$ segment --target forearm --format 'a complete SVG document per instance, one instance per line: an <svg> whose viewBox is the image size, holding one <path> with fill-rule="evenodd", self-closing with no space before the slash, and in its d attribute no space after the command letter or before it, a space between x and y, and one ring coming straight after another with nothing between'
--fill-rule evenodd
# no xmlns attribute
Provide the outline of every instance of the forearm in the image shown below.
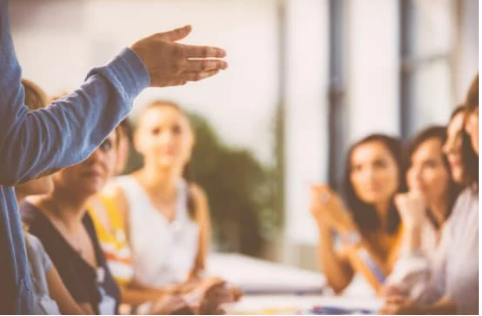
<svg viewBox="0 0 482 316"><path fill-rule="evenodd" d="M418 224L406 224L404 227L404 241L406 248L406 250L411 251L411 252L420 250L422 241L421 240L421 233L422 227Z"/></svg>
<svg viewBox="0 0 482 316"><path fill-rule="evenodd" d="M352 281L353 273L346 261L342 260L334 248L334 240L330 228L326 225L319 223L319 236L318 257L320 266L322 271L326 277L330 286L331 286L336 293L338 293L345 289L347 285Z"/></svg>
<svg viewBox="0 0 482 316"><path fill-rule="evenodd" d="M122 300L122 303L132 305L139 305L150 301L154 301L160 298L167 293L163 290L147 289L142 289L134 287L130 287L125 285L120 287Z"/></svg>
<svg viewBox="0 0 482 316"><path fill-rule="evenodd" d="M0 117L0 125L2 129L0 136L0 184L11 185L27 180L47 171L73 165L85 159L129 112L133 98L148 85L148 74L137 55L133 51L126 50L106 66L93 70L80 88L66 98L60 99L44 109L29 112L24 103L24 91L20 84L21 71L19 67L15 68L9 73L11 81L7 87L3 79L0 83Z"/></svg>

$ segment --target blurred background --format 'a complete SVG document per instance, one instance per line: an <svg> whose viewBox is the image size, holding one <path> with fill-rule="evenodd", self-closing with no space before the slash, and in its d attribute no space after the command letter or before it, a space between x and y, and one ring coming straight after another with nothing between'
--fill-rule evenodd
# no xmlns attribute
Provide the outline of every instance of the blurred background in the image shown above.
<svg viewBox="0 0 482 316"><path fill-rule="evenodd" d="M214 250L222 252L238 252L309 269L316 269L316 253L317 231L308 209L308 191L310 183L323 182L338 187L346 151L350 143L372 132L380 132L407 138L430 123L445 124L453 108L461 102L470 82L478 70L479 0L14 0L10 4L12 30L17 52L26 78L33 80L52 95L80 86L90 68L106 63L122 49L140 37L188 24L193 25L193 31L185 43L217 45L228 50L229 70L203 83L174 88L146 90L135 102L135 109L154 99L165 99L177 102L191 114L197 135L193 164L194 179L208 192L214 229ZM143 162L132 152L127 171L134 170Z"/></svg>

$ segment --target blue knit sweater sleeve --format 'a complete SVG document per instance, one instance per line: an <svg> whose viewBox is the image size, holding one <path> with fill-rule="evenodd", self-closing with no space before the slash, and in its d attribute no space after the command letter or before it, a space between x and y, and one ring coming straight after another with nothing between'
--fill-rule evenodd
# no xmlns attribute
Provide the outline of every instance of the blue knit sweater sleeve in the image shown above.
<svg viewBox="0 0 482 316"><path fill-rule="evenodd" d="M8 0L0 0L0 185L10 186L34 177L44 172L69 166L80 162L87 158L120 121L128 114L134 98L149 85L150 78L146 68L135 52L127 48L106 66L94 69L88 75L83 85L68 96L52 103L47 108L29 112L24 103L24 90L21 84L21 70L15 54L8 19Z"/></svg>

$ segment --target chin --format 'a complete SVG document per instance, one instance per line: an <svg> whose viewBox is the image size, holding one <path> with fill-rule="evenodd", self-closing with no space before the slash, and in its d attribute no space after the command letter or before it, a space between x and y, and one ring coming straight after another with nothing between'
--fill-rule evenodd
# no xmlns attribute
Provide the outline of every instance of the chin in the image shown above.
<svg viewBox="0 0 482 316"><path fill-rule="evenodd" d="M172 168L175 164L176 160L175 159L171 159L165 158L167 159L162 159L158 161L158 166L164 169L168 169Z"/></svg>

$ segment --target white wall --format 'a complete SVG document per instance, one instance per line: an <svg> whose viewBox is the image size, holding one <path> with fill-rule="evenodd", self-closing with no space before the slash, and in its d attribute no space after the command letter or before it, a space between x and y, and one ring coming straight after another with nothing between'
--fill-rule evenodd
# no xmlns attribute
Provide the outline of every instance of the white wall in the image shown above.
<svg viewBox="0 0 482 316"><path fill-rule="evenodd" d="M287 23L287 38L286 131L285 137L286 141L285 153L286 159L285 187L286 195L285 199L286 211L286 234L289 243L313 244L317 243L317 230L314 222L309 212L309 183L327 182L328 148L327 100L328 82L328 0L293 0L286 1Z"/></svg>
<svg viewBox="0 0 482 316"><path fill-rule="evenodd" d="M347 97L348 127L348 143L351 143L373 132L381 132L395 135L399 135L399 41L398 37L399 31L398 0L347 0L346 4L347 20L347 56L345 56L347 64Z"/></svg>
<svg viewBox="0 0 482 316"><path fill-rule="evenodd" d="M156 97L171 99L179 102L188 109L195 109L208 117L225 141L235 146L245 146L252 149L259 158L268 163L272 161L274 111L277 100L278 65L277 0L233 0L229 1L217 0L192 1L188 0L59 0L23 1L10 1L12 15L13 33L17 51L25 76L36 81L50 93L57 93L61 90L74 88L80 84L91 67L105 63L123 48L142 36L192 23L194 30L185 43L218 45L228 51L229 70L208 81L179 88L151 89L140 96L138 104Z"/></svg>
<svg viewBox="0 0 482 316"><path fill-rule="evenodd" d="M460 102L464 101L466 94L471 82L479 70L479 0L462 0L461 24L460 35L459 59L457 64L458 68L457 76L458 75L456 102Z"/></svg>

